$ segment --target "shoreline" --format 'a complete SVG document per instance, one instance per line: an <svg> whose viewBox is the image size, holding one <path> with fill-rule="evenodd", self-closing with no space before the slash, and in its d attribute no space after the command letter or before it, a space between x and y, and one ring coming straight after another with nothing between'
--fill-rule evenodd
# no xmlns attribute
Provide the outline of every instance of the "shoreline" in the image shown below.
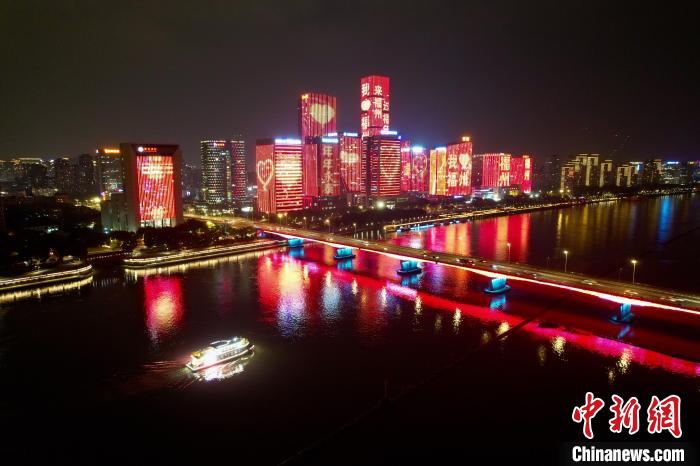
<svg viewBox="0 0 700 466"><path fill-rule="evenodd" d="M642 200L666 196L692 194L698 192L698 188L689 188L685 189L680 189L676 192L654 193L645 193L632 196L617 197L583 200L573 200L558 202L554 204L549 204L519 208L515 207L497 207L493 209L459 213L455 214L444 214L428 219L411 222L393 223L384 224L381 228L385 233L390 233L397 232L404 228L418 227L433 224L433 226L446 225L453 221L478 219L483 218L521 214L535 211L573 207L582 205L595 204L606 202L617 202L627 200Z"/></svg>
<svg viewBox="0 0 700 466"><path fill-rule="evenodd" d="M281 246L280 241L268 240L230 246L205 248L200 250L186 251L165 255L159 255L147 258L129 258L124 260L122 266L126 269L135 269L150 268L168 265L173 265L205 259L238 254L273 248Z"/></svg>
<svg viewBox="0 0 700 466"><path fill-rule="evenodd" d="M87 265L82 267L74 269L56 272L49 272L34 276L25 276L17 278L3 279L0 280L0 292L10 292L22 289L40 287L51 283L68 282L87 278L92 276L94 272L92 265Z"/></svg>

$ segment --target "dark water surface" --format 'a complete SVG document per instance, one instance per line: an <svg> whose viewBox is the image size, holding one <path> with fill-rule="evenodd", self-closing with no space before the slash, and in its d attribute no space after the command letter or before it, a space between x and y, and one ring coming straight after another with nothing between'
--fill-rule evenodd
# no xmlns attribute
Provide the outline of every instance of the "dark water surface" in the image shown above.
<svg viewBox="0 0 700 466"><path fill-rule="evenodd" d="M73 292L14 301L0 299L0 419L7 428L1 439L4 459L26 458L99 464L110 460L126 464L201 464L222 457L239 464L275 464L314 444L298 461L319 464L404 464L418 458L438 461L449 453L492 463L536 455L541 465L556 462L562 442L582 441L581 427L570 420L573 406L582 404L586 390L606 400L606 409L595 420L596 439L629 440L629 436L606 433L611 393L638 397L645 410L651 395L679 394L683 399L684 440L698 439L700 344L698 329L690 322L669 329L655 321L658 310L641 310L635 326L618 326L607 319L616 306L604 301L535 286L515 287L507 296L491 297L482 292L487 280L464 271L427 264L423 275L402 280L396 273L397 259L361 252L352 263L336 264L331 247L309 245L301 251L274 250L144 272L100 270L93 283ZM251 358L203 372L201 381L183 368L190 352L216 339L237 335L248 337L256 346ZM520 260L538 241L531 235L511 251ZM670 434L639 434L636 440L672 441ZM510 218L492 220L509 226L502 235L516 244ZM369 412L386 394L395 401Z"/></svg>

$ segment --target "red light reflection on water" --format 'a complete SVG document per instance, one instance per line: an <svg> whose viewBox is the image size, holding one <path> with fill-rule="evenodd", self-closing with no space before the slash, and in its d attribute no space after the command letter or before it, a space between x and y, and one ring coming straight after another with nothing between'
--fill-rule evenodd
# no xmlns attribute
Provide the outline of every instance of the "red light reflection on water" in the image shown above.
<svg viewBox="0 0 700 466"><path fill-rule="evenodd" d="M328 318L329 310L336 318L341 306L342 290L349 288L355 302L352 308L356 312L359 332L365 335L380 335L388 322L388 298L392 297L414 303L415 313L420 313L425 307L451 313L456 326L466 318L497 327L496 336L523 322L524 318L515 314L505 313L498 310L503 305L489 307L462 302L403 285L387 279L369 275L372 271L358 264L361 273L339 269L335 266L293 258L283 253L274 253L259 258L258 275L263 316L263 321L269 325L277 325L282 333L287 336L302 334ZM544 339L551 342L555 352L563 351L563 345L567 344L604 357L618 359L618 366L623 367L633 362L652 369L660 369L688 376L700 376L700 364L638 347L612 339L558 328L543 328L534 323L528 323L521 329L538 339ZM387 256L371 254L373 272L384 275L398 267L396 261ZM307 256L333 264L327 253L307 251ZM442 267L434 267L446 275L460 271ZM360 252L357 259L362 261L364 253Z"/></svg>
<svg viewBox="0 0 700 466"><path fill-rule="evenodd" d="M156 347L162 339L171 336L178 331L181 325L184 311L180 277L158 276L148 276L144 279L144 301L146 313L146 323L151 341Z"/></svg>

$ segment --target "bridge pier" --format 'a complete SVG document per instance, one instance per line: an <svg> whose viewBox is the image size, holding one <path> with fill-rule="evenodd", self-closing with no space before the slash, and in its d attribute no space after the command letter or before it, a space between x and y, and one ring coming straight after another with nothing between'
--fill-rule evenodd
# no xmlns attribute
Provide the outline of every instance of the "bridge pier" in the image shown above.
<svg viewBox="0 0 700 466"><path fill-rule="evenodd" d="M634 316L631 311L631 303L622 303L617 310L613 315L610 320L615 323L630 323Z"/></svg>
<svg viewBox="0 0 700 466"><path fill-rule="evenodd" d="M287 241L287 246L290 248L296 248L303 247L304 243L304 239L302 238L289 238Z"/></svg>
<svg viewBox="0 0 700 466"><path fill-rule="evenodd" d="M348 247L344 248L338 248L336 249L336 253L334 257L334 259L338 261L349 260L353 259L357 256L352 252L352 248Z"/></svg>
<svg viewBox="0 0 700 466"><path fill-rule="evenodd" d="M510 290L510 286L506 282L506 277L497 277L492 279L491 278L491 283L489 287L484 290L486 293L493 294L499 294L504 293Z"/></svg>
<svg viewBox="0 0 700 466"><path fill-rule="evenodd" d="M418 266L418 262L413 260L405 260L401 262L401 268L397 270L397 273L401 275L410 275L417 274L422 272L422 268Z"/></svg>

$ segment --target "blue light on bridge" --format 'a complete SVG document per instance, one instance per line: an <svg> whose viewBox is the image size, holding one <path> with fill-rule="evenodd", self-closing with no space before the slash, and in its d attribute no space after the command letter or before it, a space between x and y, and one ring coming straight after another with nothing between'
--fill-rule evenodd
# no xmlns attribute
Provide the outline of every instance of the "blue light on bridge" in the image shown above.
<svg viewBox="0 0 700 466"><path fill-rule="evenodd" d="M294 248L303 247L304 243L304 242L303 238L291 238L287 240L287 244L290 248Z"/></svg>
<svg viewBox="0 0 700 466"><path fill-rule="evenodd" d="M352 252L352 248L348 247L346 248L340 248L336 249L336 253L334 257L335 260L343 260L352 259L356 257L354 253Z"/></svg>
<svg viewBox="0 0 700 466"><path fill-rule="evenodd" d="M417 261L409 260L401 261L401 268L397 272L398 274L405 275L417 274L422 272L422 268L419 267Z"/></svg>
<svg viewBox="0 0 700 466"><path fill-rule="evenodd" d="M498 277L492 279L490 287L483 290L487 293L494 294L498 294L506 292L510 290L510 286L506 282L506 277Z"/></svg>

